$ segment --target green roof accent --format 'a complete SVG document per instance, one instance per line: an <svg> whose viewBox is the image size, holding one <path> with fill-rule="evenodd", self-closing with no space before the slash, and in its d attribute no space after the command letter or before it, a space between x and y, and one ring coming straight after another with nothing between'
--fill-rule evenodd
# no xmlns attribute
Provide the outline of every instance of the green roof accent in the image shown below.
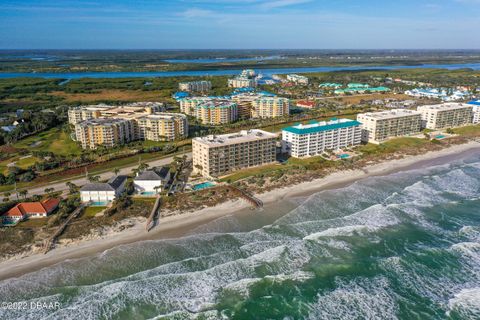
<svg viewBox="0 0 480 320"><path fill-rule="evenodd" d="M339 123L329 124L321 126L317 126L305 128L297 128L293 126L282 129L282 131L286 131L295 134L308 134L338 129L352 127L361 125L361 123L355 120L350 120L352 121L348 121Z"/></svg>

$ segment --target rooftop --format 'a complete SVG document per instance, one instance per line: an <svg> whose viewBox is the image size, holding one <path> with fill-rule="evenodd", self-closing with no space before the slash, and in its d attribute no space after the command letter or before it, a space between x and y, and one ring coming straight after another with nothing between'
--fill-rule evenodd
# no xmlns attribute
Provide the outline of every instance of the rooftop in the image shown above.
<svg viewBox="0 0 480 320"><path fill-rule="evenodd" d="M378 119L389 119L407 116L416 115L421 115L421 112L415 111L416 110L398 109L392 109L392 110L376 112L372 112L368 113L360 114L357 116L364 116L373 118Z"/></svg>
<svg viewBox="0 0 480 320"><path fill-rule="evenodd" d="M312 121L308 124L297 124L293 126L282 129L284 131L290 132L296 134L307 134L320 132L325 131L338 129L352 127L361 125L361 123L355 120L345 119L333 119L329 121L315 122Z"/></svg>
<svg viewBox="0 0 480 320"><path fill-rule="evenodd" d="M267 139L272 138L276 138L277 135L269 132L257 129L252 129L250 130L243 130L237 133L233 133L220 135L212 135L201 137L194 138L193 140L202 144L210 146L220 146L225 145L242 143L251 141Z"/></svg>
<svg viewBox="0 0 480 320"><path fill-rule="evenodd" d="M449 110L453 110L467 108L471 108L472 106L471 104L457 103L443 103L443 104L419 106L417 109L418 111L427 110L440 110L444 111Z"/></svg>
<svg viewBox="0 0 480 320"><path fill-rule="evenodd" d="M83 186L80 190L81 191L114 191L118 189L127 179L129 177L122 175L118 175L120 176L115 176L110 179L107 183L89 183Z"/></svg>

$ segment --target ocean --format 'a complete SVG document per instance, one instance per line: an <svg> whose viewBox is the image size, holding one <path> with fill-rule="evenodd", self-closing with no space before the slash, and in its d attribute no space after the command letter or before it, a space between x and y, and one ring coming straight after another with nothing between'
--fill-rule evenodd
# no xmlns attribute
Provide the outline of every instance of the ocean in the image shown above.
<svg viewBox="0 0 480 320"><path fill-rule="evenodd" d="M0 301L14 302L27 308L20 310L0 307L0 319L423 319L480 319L480 154L456 162L360 180L346 187L321 192L299 199L293 209L278 215L273 212L253 212L247 215L229 215L197 228L182 238L146 241L120 246L90 257L66 261L25 275L0 282ZM256 217L273 217L268 223Z"/></svg>

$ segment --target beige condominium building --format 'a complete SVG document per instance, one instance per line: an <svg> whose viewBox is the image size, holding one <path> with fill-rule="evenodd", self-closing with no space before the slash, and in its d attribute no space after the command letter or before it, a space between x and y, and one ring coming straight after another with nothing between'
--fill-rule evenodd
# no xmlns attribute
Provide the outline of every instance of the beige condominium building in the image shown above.
<svg viewBox="0 0 480 320"><path fill-rule="evenodd" d="M186 115L177 113L170 113L154 112L159 106L146 107L143 104L141 107L132 105L119 107L101 106L96 116L83 119L84 111L90 112L95 110L92 106L81 108L74 108L69 111L69 122L75 124L75 140L81 143L83 149L94 149L100 146L111 147L127 143L131 141L138 140L171 141L184 138L188 136L188 121ZM77 118L80 113L81 117Z"/></svg>
<svg viewBox="0 0 480 320"><path fill-rule="evenodd" d="M135 124L132 120L109 118L100 118L96 119L92 119L80 122L75 125L75 132L76 140L81 143L83 149L95 149L99 146L112 147L130 142L131 141L136 140L136 135Z"/></svg>
<svg viewBox="0 0 480 320"><path fill-rule="evenodd" d="M86 105L70 108L68 112L69 123L74 125L82 121L104 117L113 117L119 115L138 114L140 115L163 111L165 107L163 103L153 102L138 102L120 106L115 106L103 104L95 105Z"/></svg>
<svg viewBox="0 0 480 320"><path fill-rule="evenodd" d="M429 129L442 129L463 126L472 123L473 110L472 105L460 103L443 103L445 104L418 106L417 110L422 113L422 127Z"/></svg>
<svg viewBox="0 0 480 320"><path fill-rule="evenodd" d="M199 104L195 108L195 112L194 116L200 120L204 124L209 124L214 125L225 124L233 122L238 119L238 115L237 104L231 101L219 100L214 100Z"/></svg>
<svg viewBox="0 0 480 320"><path fill-rule="evenodd" d="M262 95L253 93L243 93L241 94L235 95L231 98L237 105L238 111L238 115L239 119L250 119L252 116L253 106L253 102L258 99L262 97Z"/></svg>
<svg viewBox="0 0 480 320"><path fill-rule="evenodd" d="M179 99L180 109L181 112L191 116L195 116L195 110L198 105L203 104L207 102L213 101L214 99L210 97L191 97L187 98Z"/></svg>
<svg viewBox="0 0 480 320"><path fill-rule="evenodd" d="M362 133L362 141L373 143L379 143L393 137L398 137L418 134L421 130L421 113L413 110L399 109L394 109L386 111L357 114L357 120L361 123Z"/></svg>
<svg viewBox="0 0 480 320"><path fill-rule="evenodd" d="M240 169L272 163L276 161L276 135L262 130L252 129L253 130L243 131L237 133L215 136L211 135L192 139L192 145L193 163L194 171L201 174L206 177L218 177Z"/></svg>
<svg viewBox="0 0 480 320"><path fill-rule="evenodd" d="M180 91L193 92L206 92L212 89L212 85L210 81L193 81L191 82L183 82L179 83L179 89Z"/></svg>
<svg viewBox="0 0 480 320"><path fill-rule="evenodd" d="M255 79L253 79L246 77L235 77L237 78L228 79L228 87L235 88L257 87L257 83Z"/></svg>
<svg viewBox="0 0 480 320"><path fill-rule="evenodd" d="M290 106L290 100L286 98L276 97L263 97L253 101L252 106L252 118L273 118L278 117L285 116L289 114Z"/></svg>
<svg viewBox="0 0 480 320"><path fill-rule="evenodd" d="M188 123L186 115L175 113L159 113L141 117L135 120L138 124L139 140L164 141L172 141L185 138L188 136Z"/></svg>

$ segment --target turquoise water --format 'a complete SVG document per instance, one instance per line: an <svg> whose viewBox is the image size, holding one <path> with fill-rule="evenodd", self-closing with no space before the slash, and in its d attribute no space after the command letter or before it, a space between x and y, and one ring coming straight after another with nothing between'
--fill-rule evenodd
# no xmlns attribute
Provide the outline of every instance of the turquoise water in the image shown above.
<svg viewBox="0 0 480 320"><path fill-rule="evenodd" d="M480 155L468 160L381 177L369 178L340 189L321 192L300 200L300 205L269 224L262 226L251 226L252 221L265 213L252 212L246 217L228 216L207 224L182 239L155 240L117 247L92 257L67 261L21 277L0 282L1 301L60 302L61 308L57 310L0 310L0 319L310 319L480 319Z"/></svg>
<svg viewBox="0 0 480 320"><path fill-rule="evenodd" d="M208 188L215 186L215 184L211 182L205 182L200 184L194 185L192 189L195 190L200 190Z"/></svg>
<svg viewBox="0 0 480 320"><path fill-rule="evenodd" d="M434 137L437 139L441 139L445 138L445 135L438 135Z"/></svg>
<svg viewBox="0 0 480 320"><path fill-rule="evenodd" d="M101 201L99 202L93 202L89 205L92 206L107 206L108 204L108 202L107 201L103 202Z"/></svg>
<svg viewBox="0 0 480 320"><path fill-rule="evenodd" d="M346 159L350 157L350 155L348 154L343 154L336 156L341 159Z"/></svg>
<svg viewBox="0 0 480 320"><path fill-rule="evenodd" d="M117 78L140 77L166 77L189 76L206 76L237 75L242 71L241 69L229 70L208 70L186 71L171 71L149 72L97 72L43 73L22 73L0 72L0 78L30 77L39 78L56 78L69 79L92 78ZM267 76L275 74L304 73L320 72L343 71L368 70L384 70L405 69L428 68L439 68L453 70L457 69L470 68L474 70L480 70L480 63L472 63L468 64L429 64L414 66L405 65L393 66L366 66L344 67L317 67L295 68L272 68L258 69L258 71Z"/></svg>

